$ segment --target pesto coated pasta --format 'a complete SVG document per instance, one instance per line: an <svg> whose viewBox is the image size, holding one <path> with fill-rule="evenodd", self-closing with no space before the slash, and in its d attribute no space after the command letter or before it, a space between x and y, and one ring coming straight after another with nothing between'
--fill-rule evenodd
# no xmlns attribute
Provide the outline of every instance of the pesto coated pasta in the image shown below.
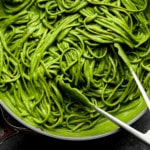
<svg viewBox="0 0 150 150"><path fill-rule="evenodd" d="M103 116L88 106L89 102L111 113L117 113L123 106L128 105L134 101L136 102L134 106L138 105L141 94L128 68L118 54L118 50L115 45L117 44L123 49L140 79L147 91L149 91L150 86L149 82L150 78L149 72L150 68L149 64L150 60L150 21L148 5L148 0L73 0L11 0L2 0L1 4L0 29L0 97L19 117L30 124L43 130L55 130L63 128L75 132L79 132L85 130L89 130L99 123ZM86 102L82 103L80 99Z"/></svg>

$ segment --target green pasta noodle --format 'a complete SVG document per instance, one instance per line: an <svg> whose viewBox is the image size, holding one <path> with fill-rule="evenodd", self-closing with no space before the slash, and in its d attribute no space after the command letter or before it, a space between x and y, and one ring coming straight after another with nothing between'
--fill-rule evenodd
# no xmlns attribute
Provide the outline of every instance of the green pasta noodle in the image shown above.
<svg viewBox="0 0 150 150"><path fill-rule="evenodd" d="M101 123L104 117L89 106L96 105L109 112L115 114L123 111L124 106L132 104L131 107L139 106L141 95L137 86L131 75L130 71L120 56L118 50L121 49L127 56L131 64L148 92L150 91L149 81L150 77L149 73L150 69L149 63L150 51L150 23L148 6L150 2L146 0L73 0L3 0L0 3L1 10L0 25L0 97L5 104L20 118L29 124L44 131L56 131L61 129L65 129L70 132L80 132L88 130Z"/></svg>

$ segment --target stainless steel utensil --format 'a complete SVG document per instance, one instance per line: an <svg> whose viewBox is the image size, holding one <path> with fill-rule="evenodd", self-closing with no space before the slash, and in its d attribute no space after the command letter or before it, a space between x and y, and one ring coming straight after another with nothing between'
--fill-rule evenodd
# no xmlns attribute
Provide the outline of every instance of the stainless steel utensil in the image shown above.
<svg viewBox="0 0 150 150"><path fill-rule="evenodd" d="M138 86L138 88L139 88L142 95L146 103L149 110L150 110L150 101L148 96L144 88L139 79L132 66L129 59L128 58L124 51L120 45L121 44L115 43L114 46L118 49L118 53L119 55L125 63L129 69L135 81Z"/></svg>
<svg viewBox="0 0 150 150"><path fill-rule="evenodd" d="M149 129L146 133L142 133L135 129L130 126L122 121L115 117L109 113L94 105L93 104L93 108L109 119L118 125L134 135L146 143L150 145L150 131ZM125 62L129 69L132 74L133 77L140 90L141 93L146 103L149 110L150 110L150 101L148 96L137 75L136 74L127 56L124 52L119 44L117 44L115 45L118 50L118 53L123 60Z"/></svg>
<svg viewBox="0 0 150 150"><path fill-rule="evenodd" d="M135 129L129 125L120 120L109 113L100 108L98 108L98 107L94 105L93 108L109 119L118 125L134 135L135 136L144 142L150 145L150 131L149 129L146 133L142 133ZM149 110L150 110L150 101L147 94L142 85L139 79L134 71L134 70L131 69L131 72L141 92Z"/></svg>
<svg viewBox="0 0 150 150"><path fill-rule="evenodd" d="M129 132L141 140L149 145L150 145L150 131L149 129L146 133L142 133L132 127L126 123L125 123L112 115L109 113L100 108L99 108L95 105L93 105L93 108L109 119L115 123ZM149 110L150 110L150 102L145 90L144 89L139 79L136 74L132 69L131 71L133 76L142 94L147 105Z"/></svg>
<svg viewBox="0 0 150 150"><path fill-rule="evenodd" d="M150 145L150 130L147 131L149 132L143 133L142 133L137 130L133 128L129 125L120 120L116 117L115 117L109 113L105 111L89 101L86 97L84 97L80 96L80 94L76 89L76 95L73 94L74 92L75 89L70 87L70 85L66 83L65 83L62 81L60 81L60 85L62 86L62 90L64 90L64 92L68 92L70 96L74 95L74 97L75 99L80 101L86 105L94 109L106 117L110 120L114 122L116 124L123 128L146 143ZM134 71L132 71L134 77L138 85L138 87L139 87L144 98L144 99L148 105L148 106L150 109L149 105L150 107L150 102L145 90L144 89L140 81Z"/></svg>

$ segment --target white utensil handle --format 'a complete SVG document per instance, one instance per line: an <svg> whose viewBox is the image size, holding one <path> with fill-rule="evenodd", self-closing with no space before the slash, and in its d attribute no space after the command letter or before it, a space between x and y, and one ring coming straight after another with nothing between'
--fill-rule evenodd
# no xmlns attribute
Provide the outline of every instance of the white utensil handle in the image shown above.
<svg viewBox="0 0 150 150"><path fill-rule="evenodd" d="M142 94L145 101L149 110L150 110L150 101L148 96L141 83L135 72L132 70L131 71L131 72L140 90L141 94Z"/></svg>
<svg viewBox="0 0 150 150"><path fill-rule="evenodd" d="M100 108L98 108L98 107L94 105L95 106L93 106L95 110L96 110L106 117L107 118L113 122L126 130L132 134L136 137L140 139L142 141L148 144L149 146L150 144L150 133L149 129L147 133L142 133L132 127L120 120L109 113Z"/></svg>

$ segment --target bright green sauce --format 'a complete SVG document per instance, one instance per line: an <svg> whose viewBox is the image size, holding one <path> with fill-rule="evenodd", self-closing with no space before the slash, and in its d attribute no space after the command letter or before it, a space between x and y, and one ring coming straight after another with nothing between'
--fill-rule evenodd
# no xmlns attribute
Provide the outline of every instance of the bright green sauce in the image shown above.
<svg viewBox="0 0 150 150"><path fill-rule="evenodd" d="M0 97L3 105L5 105L18 117L26 123L32 126L40 129L49 134L53 134L59 137L86 138L86 137L102 135L117 129L118 127L89 106L96 105L118 117L125 122L129 122L141 114L146 109L145 102L142 100L140 92L130 72L129 68L132 66L136 72L148 93L150 88L149 82L149 63L148 59L150 56L150 33L148 0L143 1L141 0L135 3L129 0L115 1L105 1L77 0L72 2L71 0L64 1L60 0L44 1L38 0L17 1L1 0L0 11L1 15L0 20Z"/></svg>

